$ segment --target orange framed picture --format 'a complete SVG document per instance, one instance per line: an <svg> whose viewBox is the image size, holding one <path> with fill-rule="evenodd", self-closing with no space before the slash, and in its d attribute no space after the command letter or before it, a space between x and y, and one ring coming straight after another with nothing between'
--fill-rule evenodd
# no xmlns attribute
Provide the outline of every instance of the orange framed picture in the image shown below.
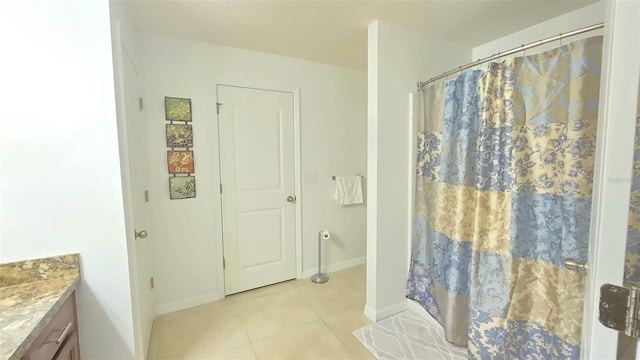
<svg viewBox="0 0 640 360"><path fill-rule="evenodd" d="M167 150L167 158L168 170L169 174L177 174L194 173L194 156L193 151L181 151Z"/></svg>

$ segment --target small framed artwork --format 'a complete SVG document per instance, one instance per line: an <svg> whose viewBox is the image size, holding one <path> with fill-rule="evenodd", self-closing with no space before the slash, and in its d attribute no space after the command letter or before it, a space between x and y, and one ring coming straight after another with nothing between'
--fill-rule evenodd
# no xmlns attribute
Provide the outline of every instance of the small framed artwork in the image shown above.
<svg viewBox="0 0 640 360"><path fill-rule="evenodd" d="M194 156L193 151L180 151L169 150L167 153L167 158L168 170L169 174L194 173Z"/></svg>
<svg viewBox="0 0 640 360"><path fill-rule="evenodd" d="M167 121L192 121L191 103L191 99L185 98L165 97L165 116Z"/></svg>
<svg viewBox="0 0 640 360"><path fill-rule="evenodd" d="M170 200L179 199L195 198L196 194L196 182L194 176L177 176L175 177L170 177L169 180Z"/></svg>
<svg viewBox="0 0 640 360"><path fill-rule="evenodd" d="M193 131L191 125L175 124L166 124L166 137L167 147L175 147L188 148L193 147Z"/></svg>

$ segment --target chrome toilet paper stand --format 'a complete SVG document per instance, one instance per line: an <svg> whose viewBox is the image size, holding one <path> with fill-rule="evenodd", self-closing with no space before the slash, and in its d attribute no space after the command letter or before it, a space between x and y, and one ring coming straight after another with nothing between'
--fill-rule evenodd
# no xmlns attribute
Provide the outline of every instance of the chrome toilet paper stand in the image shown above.
<svg viewBox="0 0 640 360"><path fill-rule="evenodd" d="M311 281L318 284L326 283L329 279L328 275L321 272L321 249L322 233L325 231L320 231L318 234L318 272L311 277Z"/></svg>

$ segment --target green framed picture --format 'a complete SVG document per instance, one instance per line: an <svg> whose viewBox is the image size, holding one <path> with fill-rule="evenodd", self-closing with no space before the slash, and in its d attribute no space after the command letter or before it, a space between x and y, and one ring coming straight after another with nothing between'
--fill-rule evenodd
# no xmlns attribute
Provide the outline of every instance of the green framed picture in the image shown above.
<svg viewBox="0 0 640 360"><path fill-rule="evenodd" d="M165 116L167 121L192 121L191 99L185 98L169 97L165 97Z"/></svg>

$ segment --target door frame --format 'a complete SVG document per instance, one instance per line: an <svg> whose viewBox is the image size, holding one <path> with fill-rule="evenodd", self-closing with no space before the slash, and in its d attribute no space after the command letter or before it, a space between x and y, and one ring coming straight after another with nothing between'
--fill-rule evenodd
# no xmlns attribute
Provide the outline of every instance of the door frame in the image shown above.
<svg viewBox="0 0 640 360"><path fill-rule="evenodd" d="M214 181L219 185L221 181L221 173L220 162L221 160L219 124L219 118L216 104L218 100L217 86L223 86L268 91L284 92L293 94L293 125L294 147L294 181L295 189L294 194L296 198L295 207L295 246L296 278L302 278L302 261L303 257L302 246L302 205L303 201L302 194L301 155L301 123L300 88L288 89L275 86L271 87L247 85L241 81L219 81L211 80L209 85L210 89L210 97L212 100L210 109L214 123L212 127L212 138L215 142L214 152L218 153L212 157L218 161L215 172ZM215 221L217 226L216 233L217 240L216 247L218 264L217 268L218 272L218 284L220 284L220 298L225 298L225 275L223 267L224 247L224 243L222 227L223 222L222 215L222 199L219 191L214 191L214 201L217 203Z"/></svg>
<svg viewBox="0 0 640 360"><path fill-rule="evenodd" d="M581 359L609 358L616 355L618 333L605 327L598 322L599 310L599 289L602 284L609 283L622 286L624 257L627 238L627 225L632 177L633 155L637 102L637 91L640 78L640 3L614 0L606 2L605 28L600 95L600 100L595 171L593 191L590 234L582 336ZM636 25L636 31L629 31Z"/></svg>
<svg viewBox="0 0 640 360"><path fill-rule="evenodd" d="M145 359L148 354L148 349L144 347L145 342L143 338L142 324L140 286L142 286L138 280L138 265L136 255L135 223L134 219L132 178L130 170L130 156L127 125L124 68L124 57L128 56L135 67L137 65L127 53L127 47L122 35L122 24L115 19L112 23L112 44L116 102L116 119L118 131L118 136L123 195L127 249L131 295L134 339L134 350L136 359ZM152 291L153 308L151 316L155 319L157 312L154 292ZM138 74L138 83L140 79Z"/></svg>

